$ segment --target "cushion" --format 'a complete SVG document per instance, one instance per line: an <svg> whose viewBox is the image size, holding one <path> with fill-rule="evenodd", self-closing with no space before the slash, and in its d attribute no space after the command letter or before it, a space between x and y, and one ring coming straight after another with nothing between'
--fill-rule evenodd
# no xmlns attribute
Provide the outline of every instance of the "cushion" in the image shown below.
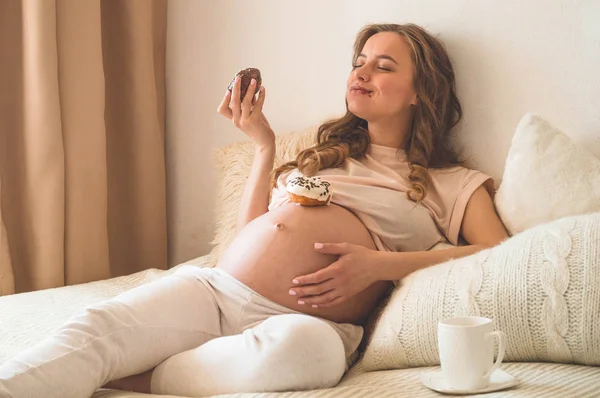
<svg viewBox="0 0 600 398"><path fill-rule="evenodd" d="M578 146L567 136L538 115L529 112L520 121L510 147L501 184L495 196L495 204L499 214L511 234L520 232L528 228L566 216L600 211L600 160L584 148Z"/></svg>
<svg viewBox="0 0 600 398"><path fill-rule="evenodd" d="M218 183L215 216L217 221L215 238L211 242L214 246L208 257L209 263L215 265L222 253L235 237L238 212L245 184L249 175L254 155L254 145L251 141L233 142L225 147L218 148L213 151L213 160ZM276 136L276 154L274 163L275 167L295 158L300 151L316 144L316 134L318 126L314 126L301 131L287 133Z"/></svg>
<svg viewBox="0 0 600 398"><path fill-rule="evenodd" d="M587 215L570 216L529 229L516 235L497 246L467 257L453 260L412 273L394 291L375 325L363 358L366 370L427 366L439 364L437 341L437 322L443 318L468 315L484 316L494 319L497 330L504 331L507 343L505 361L542 361L591 365L600 365L600 212Z"/></svg>

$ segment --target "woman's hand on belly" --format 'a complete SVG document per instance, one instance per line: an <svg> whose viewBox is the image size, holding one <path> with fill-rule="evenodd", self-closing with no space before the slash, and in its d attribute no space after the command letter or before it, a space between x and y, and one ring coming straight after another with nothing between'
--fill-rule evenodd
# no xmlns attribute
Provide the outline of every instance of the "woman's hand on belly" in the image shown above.
<svg viewBox="0 0 600 398"><path fill-rule="evenodd" d="M339 259L339 255L328 255L321 251L315 250L314 242L345 242L372 250L376 247L370 234L364 225L353 213L342 207L334 204L312 208L296 205L292 203L272 210L253 220L242 229L221 256L216 266L224 270L256 292L277 303L293 310L338 322L359 324L363 323L382 298L390 292L390 283L386 281L377 282L337 305L326 308L298 304L298 297L289 294L290 289L300 287L291 283L296 277L312 274L331 265Z"/></svg>
<svg viewBox="0 0 600 398"><path fill-rule="evenodd" d="M377 281L376 274L376 268L378 264L379 252L362 246L345 243L315 243L315 249L325 255L335 255L339 256L337 260L325 268L313 273L296 277L292 282L296 286L289 290L289 294L298 298L298 303L315 307L331 307L341 303L361 292Z"/></svg>

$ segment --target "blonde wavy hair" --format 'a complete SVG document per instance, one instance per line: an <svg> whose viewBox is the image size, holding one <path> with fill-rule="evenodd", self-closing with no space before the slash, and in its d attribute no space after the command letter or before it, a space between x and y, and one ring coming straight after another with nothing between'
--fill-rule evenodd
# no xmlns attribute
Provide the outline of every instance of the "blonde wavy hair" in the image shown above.
<svg viewBox="0 0 600 398"><path fill-rule="evenodd" d="M406 195L417 204L425 198L430 181L429 168L443 168L462 164L449 142L451 129L457 125L462 116L462 110L455 89L455 74L449 57L442 42L434 37L423 28L414 24L372 24L364 27L355 38L353 65L370 37L381 32L394 32L405 38L411 49L411 56L415 69L413 84L418 99L417 104L413 106L413 116L404 148L410 169L409 179L411 186ZM318 129L316 145L300 152L294 160L283 164L272 171L271 182L274 187L280 174L296 168L305 176L313 176L321 169L341 167L348 157L359 159L365 156L370 142L366 121L349 112L346 101L346 113L343 117L325 122Z"/></svg>

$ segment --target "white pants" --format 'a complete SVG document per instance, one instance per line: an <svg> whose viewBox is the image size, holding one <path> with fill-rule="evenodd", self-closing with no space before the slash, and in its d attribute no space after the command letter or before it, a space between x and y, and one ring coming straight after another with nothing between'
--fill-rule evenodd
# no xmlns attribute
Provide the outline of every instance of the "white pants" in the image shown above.
<svg viewBox="0 0 600 398"><path fill-rule="evenodd" d="M155 367L151 383L152 393L197 397L229 393L301 390L331 387L337 384L347 368L347 362L358 347L363 331L360 326L336 323L300 313L266 299L220 269L184 266L176 272L157 281L135 288L112 299L87 308L85 312L73 318L53 335L0 366L0 397L21 398L87 398L109 381L144 372Z"/></svg>

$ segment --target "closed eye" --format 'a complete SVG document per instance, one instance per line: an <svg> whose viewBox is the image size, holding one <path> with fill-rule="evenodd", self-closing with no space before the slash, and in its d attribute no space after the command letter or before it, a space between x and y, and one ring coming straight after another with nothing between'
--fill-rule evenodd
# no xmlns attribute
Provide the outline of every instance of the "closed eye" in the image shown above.
<svg viewBox="0 0 600 398"><path fill-rule="evenodd" d="M391 69L383 67L377 67L377 69L388 72L391 72ZM364 66L359 64L355 64L351 66L353 70L357 68Z"/></svg>

